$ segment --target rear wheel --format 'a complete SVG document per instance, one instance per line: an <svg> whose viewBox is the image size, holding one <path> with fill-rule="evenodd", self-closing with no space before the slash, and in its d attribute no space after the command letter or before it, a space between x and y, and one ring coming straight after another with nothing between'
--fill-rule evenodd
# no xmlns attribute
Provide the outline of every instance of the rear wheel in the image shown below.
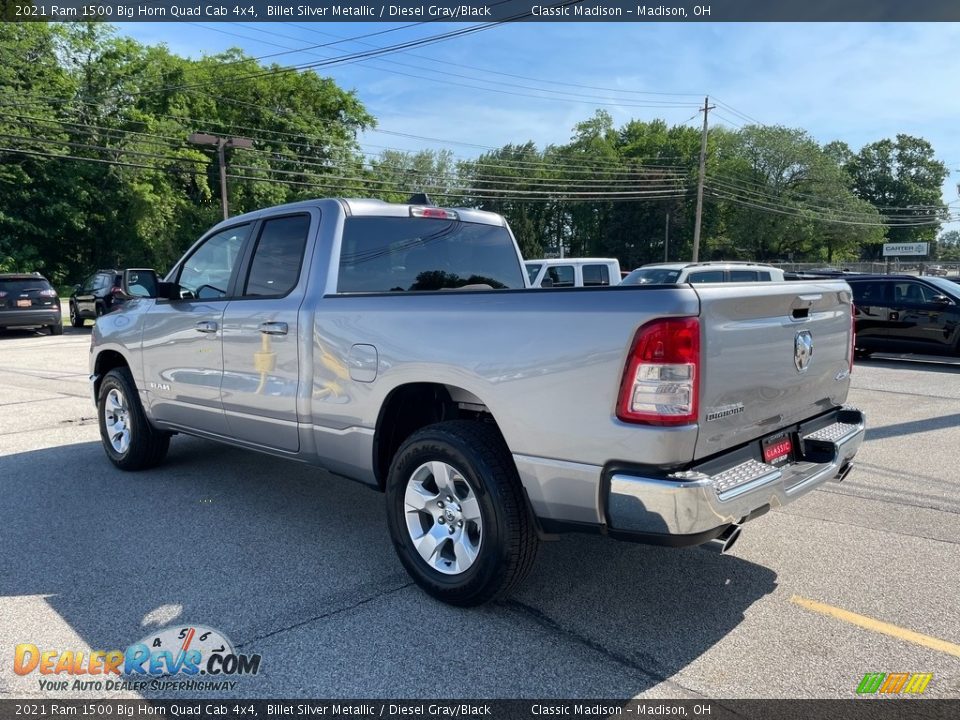
<svg viewBox="0 0 960 720"><path fill-rule="evenodd" d="M170 434L156 429L149 423L139 399L135 385L128 369L123 367L109 371L101 383L98 398L98 420L102 442L108 458L120 469L132 471L141 470L157 465L164 459L169 446Z"/></svg>
<svg viewBox="0 0 960 720"><path fill-rule="evenodd" d="M50 330L51 335L63 335L63 326L62 322L56 324L48 326Z"/></svg>
<svg viewBox="0 0 960 720"><path fill-rule="evenodd" d="M401 446L392 462L387 482L388 527L399 559L416 583L435 598L454 605L473 606L507 594L520 584L533 566L539 542L510 452L496 428L476 421L454 421L435 424L416 432Z"/></svg>
<svg viewBox="0 0 960 720"><path fill-rule="evenodd" d="M73 328L79 328L83 327L84 321L80 315L77 307L75 303L71 302L69 308L70 321Z"/></svg>

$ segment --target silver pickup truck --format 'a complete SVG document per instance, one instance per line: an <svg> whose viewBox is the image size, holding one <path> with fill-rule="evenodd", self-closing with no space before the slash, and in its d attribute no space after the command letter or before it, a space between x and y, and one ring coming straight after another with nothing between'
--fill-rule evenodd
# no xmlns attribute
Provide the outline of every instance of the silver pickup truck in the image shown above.
<svg viewBox="0 0 960 720"><path fill-rule="evenodd" d="M126 270L123 288L136 299L97 320L93 333L89 369L107 458L124 470L139 470L160 464L174 433L187 433L315 465L384 490L389 531L403 566L424 590L449 604L474 605L511 591L531 569L540 540L565 531L591 532L656 544L729 548L745 522L847 473L865 432L862 412L846 406L853 341L850 288L842 281L697 285L656 285L587 289L530 289L518 248L504 218L487 212L360 200L322 199L271 208L226 220L205 234L162 280L151 270Z"/></svg>

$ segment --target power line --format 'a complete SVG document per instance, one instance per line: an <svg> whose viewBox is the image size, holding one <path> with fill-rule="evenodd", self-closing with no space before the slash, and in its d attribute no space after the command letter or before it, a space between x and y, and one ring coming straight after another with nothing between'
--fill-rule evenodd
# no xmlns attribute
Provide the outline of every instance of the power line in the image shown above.
<svg viewBox="0 0 960 720"><path fill-rule="evenodd" d="M249 74L215 80L149 89L127 94L134 96L168 91L181 90L238 82L243 80L347 63L397 52L401 50L433 44L455 38L477 33L494 28L506 23L532 16L532 11L526 11L502 20L470 26L388 46L348 54L325 60L275 68ZM566 0L552 7L561 7L579 4L584 0Z"/></svg>
<svg viewBox="0 0 960 720"><path fill-rule="evenodd" d="M498 83L500 87L493 88L403 72L371 63L371 67L402 76L466 88L520 97L586 104L638 108L662 108L695 107L693 103L679 103L675 101L646 101L641 103L606 97L592 97L551 89L492 80L419 66L390 59L389 64L476 82ZM306 52L312 55L317 54L307 49L297 51L286 45L260 39L211 26L199 25L207 29L240 38L284 48L292 52ZM564 96L557 97L514 92L501 88L511 87ZM258 28L249 28L255 31L271 35L295 39L295 37ZM369 62L364 59L357 62ZM328 59L332 56L323 56Z"/></svg>

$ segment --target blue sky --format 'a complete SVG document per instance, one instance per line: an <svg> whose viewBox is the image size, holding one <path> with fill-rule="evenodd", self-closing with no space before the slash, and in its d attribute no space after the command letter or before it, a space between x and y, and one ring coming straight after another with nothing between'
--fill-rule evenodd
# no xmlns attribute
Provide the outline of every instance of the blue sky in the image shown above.
<svg viewBox="0 0 960 720"><path fill-rule="evenodd" d="M439 138L448 142L429 142L371 131L360 138L365 149L376 152L384 146L402 149L447 148L466 158L481 151L455 142L492 146L531 140L541 145L568 141L573 124L592 115L599 106L609 111L618 125L632 118L698 123L695 106L706 93L722 102L710 121L734 127L752 120L807 129L818 141L844 140L855 150L870 142L903 133L926 137L952 172L944 186L944 200L956 202L960 168L960 53L960 24L785 23L781 24L679 23L516 23L383 58L320 69L342 87L355 90L383 130ZM126 23L119 30L144 42L164 42L175 52L193 57L238 46L256 57L397 27L397 31L364 40L275 58L282 64L303 63L461 28L466 25L432 23L408 27L395 23ZM479 79L480 73L461 65L524 76L536 81L492 75ZM662 102L684 105L680 107L637 107ZM617 93L569 85L620 89ZM643 95L638 93L688 93L692 95ZM554 92L514 87L510 83Z"/></svg>

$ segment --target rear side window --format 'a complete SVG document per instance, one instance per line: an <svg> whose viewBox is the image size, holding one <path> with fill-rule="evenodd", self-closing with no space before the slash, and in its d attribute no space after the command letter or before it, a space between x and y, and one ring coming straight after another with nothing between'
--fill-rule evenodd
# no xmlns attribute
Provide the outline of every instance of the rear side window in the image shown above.
<svg viewBox="0 0 960 720"><path fill-rule="evenodd" d="M887 300L886 293L886 289L890 286L886 283L880 282L850 282L853 293L854 303L857 305L869 305L882 303Z"/></svg>
<svg viewBox="0 0 960 720"><path fill-rule="evenodd" d="M759 281L771 281L771 274L767 271L758 271L757 276Z"/></svg>
<svg viewBox="0 0 960 720"><path fill-rule="evenodd" d="M608 286L610 283L609 270L608 266L600 264L582 265L583 286Z"/></svg>
<svg viewBox="0 0 960 720"><path fill-rule="evenodd" d="M526 264L526 268L528 275L530 283L534 283L542 267L542 264Z"/></svg>
<svg viewBox="0 0 960 720"><path fill-rule="evenodd" d="M268 296L279 297L287 295L296 285L299 278L310 222L310 215L297 215L266 220L263 226L253 256L244 292L244 296Z"/></svg>
<svg viewBox="0 0 960 720"><path fill-rule="evenodd" d="M546 277L549 277L553 283L553 287L575 287L575 279L574 266L567 266L554 266L547 269Z"/></svg>
<svg viewBox="0 0 960 720"><path fill-rule="evenodd" d="M714 270L712 271L707 271L692 273L688 276L687 282L692 284L709 283L716 283L724 281L724 271L720 270Z"/></svg>
<svg viewBox="0 0 960 720"><path fill-rule="evenodd" d="M748 270L730 270L730 282L754 282L758 281L758 274L756 271ZM769 280L769 273L765 279Z"/></svg>
<svg viewBox="0 0 960 720"><path fill-rule="evenodd" d="M361 293L398 292L454 289L470 285L483 285L496 289L524 288L523 270L512 239L506 227L434 218L352 217L345 220L339 270L338 293Z"/></svg>

